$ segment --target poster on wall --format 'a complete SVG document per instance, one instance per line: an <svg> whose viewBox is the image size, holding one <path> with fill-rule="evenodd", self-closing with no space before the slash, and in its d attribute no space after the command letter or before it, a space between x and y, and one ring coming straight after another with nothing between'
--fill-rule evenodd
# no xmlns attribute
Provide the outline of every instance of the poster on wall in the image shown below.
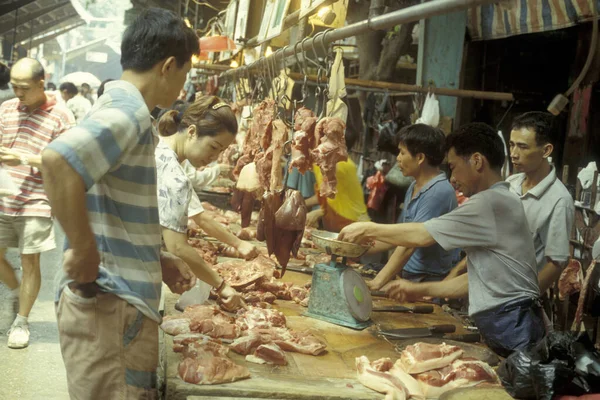
<svg viewBox="0 0 600 400"><path fill-rule="evenodd" d="M234 36L235 32L236 22L236 16L238 1L236 0L232 0L229 4L226 11L224 31L225 35L233 40L235 40ZM232 55L231 51L222 51L219 57L219 61L223 61L229 59Z"/></svg>
<svg viewBox="0 0 600 400"><path fill-rule="evenodd" d="M284 20L290 5L290 0L275 0L275 7L273 11L266 38L267 40L271 39L280 35L283 29Z"/></svg>
<svg viewBox="0 0 600 400"><path fill-rule="evenodd" d="M267 0L258 36L258 43L261 43L265 41L269 30L270 24L274 9L277 4L277 0Z"/></svg>
<svg viewBox="0 0 600 400"><path fill-rule="evenodd" d="M236 43L237 51L239 51L243 46L243 42L239 41L241 39L246 39L247 28L248 24L248 18L250 6L250 0L239 0L239 2L236 21L235 32L233 39Z"/></svg>
<svg viewBox="0 0 600 400"><path fill-rule="evenodd" d="M325 3L326 0L301 0L301 5L299 18L301 19L303 18L310 13L316 8L320 6L321 4Z"/></svg>

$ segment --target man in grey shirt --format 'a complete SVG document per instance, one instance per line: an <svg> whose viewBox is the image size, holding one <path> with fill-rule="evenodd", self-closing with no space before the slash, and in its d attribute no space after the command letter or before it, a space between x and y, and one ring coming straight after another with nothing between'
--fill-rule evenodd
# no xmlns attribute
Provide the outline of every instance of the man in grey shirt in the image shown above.
<svg viewBox="0 0 600 400"><path fill-rule="evenodd" d="M539 293L534 246L521 200L510 191L508 183L503 182L500 171L504 162L503 142L491 127L480 123L472 123L462 127L447 137L448 164L452 174L451 180L456 188L471 199L464 205L442 216L423 223L399 224L378 227L376 238L373 234L373 223L352 224L340 232L339 239L354 242L374 239L399 246L424 247L437 243L446 250L463 248L467 254L468 274L447 281L416 283L400 279L392 282L384 288L390 296L401 300L413 300L425 296L448 298L460 298L469 295L469 312L488 346L501 355L507 355L513 350L522 348L543 338L545 332L541 308L538 301Z"/></svg>
<svg viewBox="0 0 600 400"><path fill-rule="evenodd" d="M528 112L514 119L510 139L510 152L515 174L507 178L511 191L520 197L534 242L540 292L543 293L555 283L570 257L570 247L569 240L574 218L574 205L571 195L556 175L555 168L547 161L553 151L558 133L553 125L554 118L551 114L543 112ZM465 264L459 266L449 274L450 279L466 271Z"/></svg>

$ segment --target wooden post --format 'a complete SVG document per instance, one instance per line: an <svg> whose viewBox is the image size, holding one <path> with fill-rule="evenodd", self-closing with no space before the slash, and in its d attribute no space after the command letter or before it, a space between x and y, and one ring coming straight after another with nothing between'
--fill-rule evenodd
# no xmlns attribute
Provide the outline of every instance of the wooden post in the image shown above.
<svg viewBox="0 0 600 400"><path fill-rule="evenodd" d="M580 200L581 190L581 183L577 177L576 186L575 200L578 201ZM581 167L579 167L577 171L577 176L579 176L579 174L583 168Z"/></svg>
<svg viewBox="0 0 600 400"><path fill-rule="evenodd" d="M568 165L564 165L563 167L562 176L562 183L566 186L568 183L568 179L569 167Z"/></svg>
<svg viewBox="0 0 600 400"><path fill-rule="evenodd" d="M590 209L594 210L595 208L598 190L598 184L597 186L598 178L598 171L595 171L594 174L592 184L592 189L590 205Z"/></svg>

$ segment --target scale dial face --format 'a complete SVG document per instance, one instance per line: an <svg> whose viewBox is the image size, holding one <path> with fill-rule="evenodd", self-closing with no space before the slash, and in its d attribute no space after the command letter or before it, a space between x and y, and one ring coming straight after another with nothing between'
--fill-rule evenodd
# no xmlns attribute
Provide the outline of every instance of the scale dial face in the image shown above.
<svg viewBox="0 0 600 400"><path fill-rule="evenodd" d="M362 277L355 271L348 267L341 275L341 285L342 293L351 315L359 321L368 321L370 318L372 310L372 300L370 292Z"/></svg>

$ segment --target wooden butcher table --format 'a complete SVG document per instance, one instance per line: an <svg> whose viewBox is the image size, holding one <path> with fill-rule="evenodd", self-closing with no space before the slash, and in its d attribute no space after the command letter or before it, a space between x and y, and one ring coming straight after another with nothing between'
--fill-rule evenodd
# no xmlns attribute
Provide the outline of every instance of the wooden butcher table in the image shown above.
<svg viewBox="0 0 600 400"><path fill-rule="evenodd" d="M356 380L355 358L364 354L372 361L382 357L399 358L392 344L374 334L378 325L383 329L397 328L424 327L436 324L453 324L457 326L456 333L468 333L457 319L443 312L437 305L432 314L423 314L376 312L372 314L373 325L361 332L302 316L307 309L293 302L277 300L273 306L285 314L288 327L298 331L308 330L327 343L327 353L320 356L311 356L297 353L287 352L288 366L259 365L245 361L244 356L230 352L229 356L234 362L248 367L252 378L226 384L210 385L200 385L188 384L180 379L177 372L180 355L172 351L172 337L163 333L161 365L164 368L167 400L230 398L313 399L381 399L382 395L364 387ZM288 271L282 280L302 285L311 280L310 275ZM167 290L165 301L165 315L173 315L179 313L173 308L178 297ZM374 298L374 306L395 305L391 300Z"/></svg>

